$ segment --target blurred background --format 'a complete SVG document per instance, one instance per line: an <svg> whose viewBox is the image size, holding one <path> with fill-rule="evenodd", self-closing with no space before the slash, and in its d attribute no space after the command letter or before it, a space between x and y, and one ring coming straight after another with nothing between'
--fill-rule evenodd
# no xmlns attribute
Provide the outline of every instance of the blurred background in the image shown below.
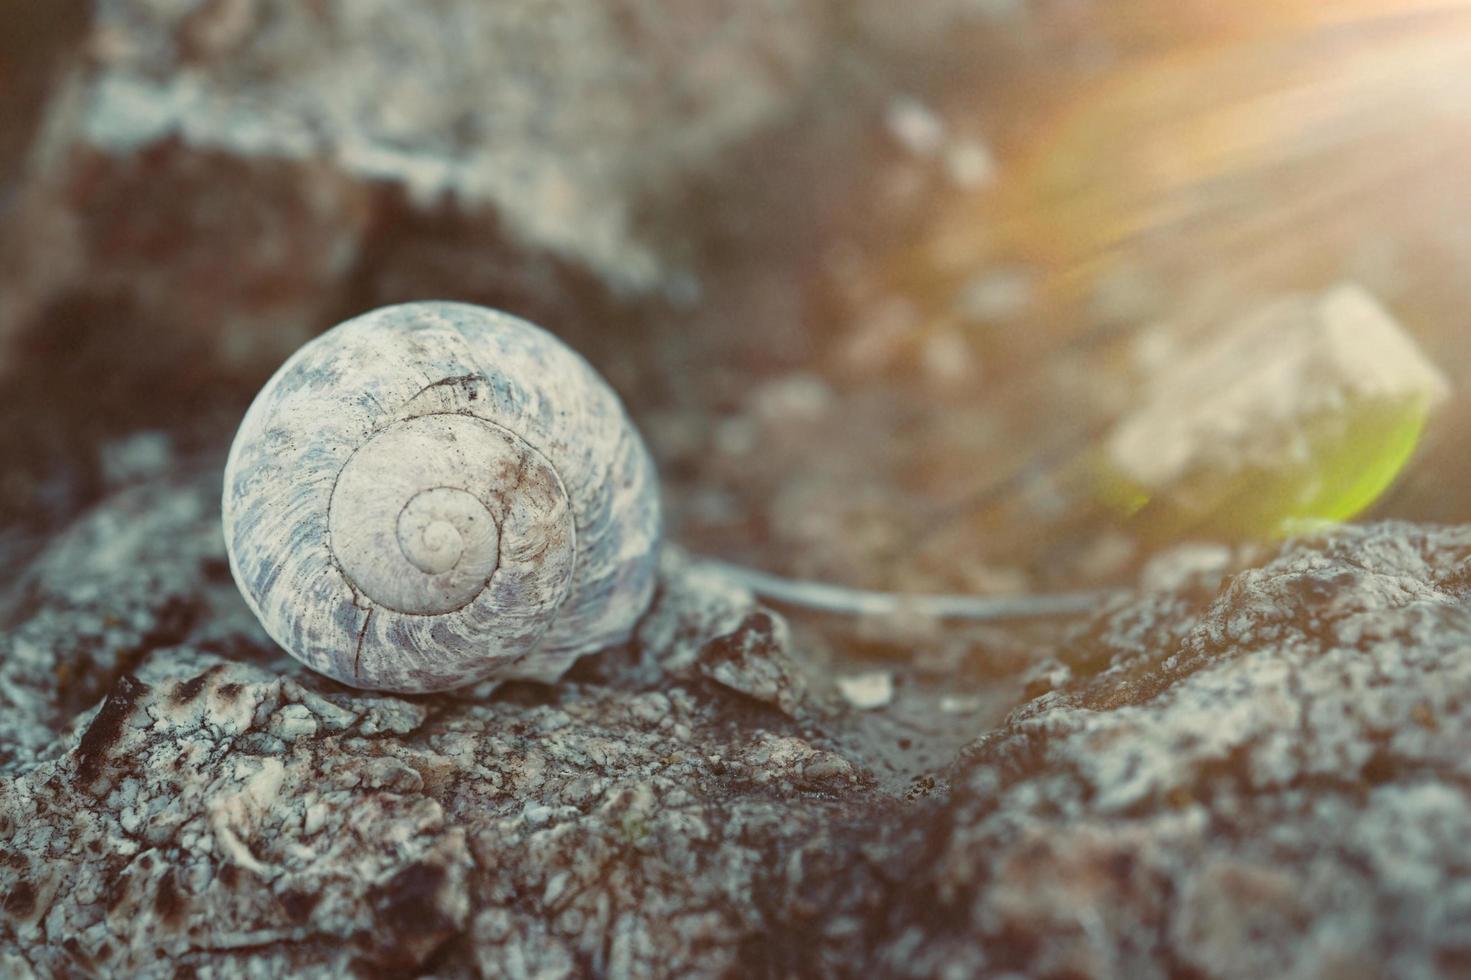
<svg viewBox="0 0 1471 980"><path fill-rule="evenodd" d="M190 467L218 465L249 398L292 349L344 318L388 302L443 297L499 306L548 327L584 353L621 392L661 465L672 536L688 548L790 574L883 589L1007 593L1137 584L1153 555L1183 547L1251 547L1320 523L1368 514L1440 521L1471 520L1471 410L1459 395L1471 380L1471 4L1462 0L748 0L439 0L406 5L388 0L2 0L0 75L0 571L10 571L52 531L110 489Z"/></svg>

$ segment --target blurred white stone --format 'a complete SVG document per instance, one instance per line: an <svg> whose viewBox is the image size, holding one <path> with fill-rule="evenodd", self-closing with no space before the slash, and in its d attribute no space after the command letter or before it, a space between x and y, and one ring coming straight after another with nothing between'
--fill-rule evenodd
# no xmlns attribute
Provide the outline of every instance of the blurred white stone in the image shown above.
<svg viewBox="0 0 1471 980"><path fill-rule="evenodd" d="M988 185L996 180L998 167L994 157L986 144L975 138L954 139L945 149L943 159L946 175L954 185L963 189L974 189Z"/></svg>
<svg viewBox="0 0 1471 980"><path fill-rule="evenodd" d="M946 714L967 714L980 711L985 705L985 699L975 695L943 695L939 701L939 709Z"/></svg>
<svg viewBox="0 0 1471 980"><path fill-rule="evenodd" d="M860 710L871 710L884 707L892 702L894 694L893 675L887 671L872 671L838 678L836 682L841 695L854 707Z"/></svg>
<svg viewBox="0 0 1471 980"><path fill-rule="evenodd" d="M1036 297L1036 278L1034 273L1023 267L1001 267L987 270L966 282L957 296L956 311L969 320L986 323L1003 323L1020 319L1032 306Z"/></svg>
<svg viewBox="0 0 1471 980"><path fill-rule="evenodd" d="M1216 587L1233 568L1234 553L1231 548L1223 544L1206 542L1186 542L1153 557L1145 566L1140 575L1140 589L1147 593L1159 593L1179 591L1194 587Z"/></svg>
<svg viewBox="0 0 1471 980"><path fill-rule="evenodd" d="M885 124L892 137L907 151L917 156L928 158L936 156L944 146L946 141L945 125L942 119L922 103L909 97L899 97L891 102L886 113Z"/></svg>
<svg viewBox="0 0 1471 980"><path fill-rule="evenodd" d="M1368 400L1398 401L1423 397L1432 408L1450 396L1448 380L1382 306L1360 286L1344 283L1318 296L1295 296L1279 300L1232 324L1204 348L1160 367L1140 407L1118 424L1106 440L1110 461L1121 473L1150 491L1166 490L1187 475L1216 468L1229 472L1249 466L1268 468L1304 459L1311 449L1305 423L1322 413L1345 409Z"/></svg>
<svg viewBox="0 0 1471 980"><path fill-rule="evenodd" d="M748 416L742 415L720 420L714 427L714 442L717 452L725 456L746 456L758 447L760 433L758 427L753 419Z"/></svg>
<svg viewBox="0 0 1471 980"><path fill-rule="evenodd" d="M750 413L767 425L780 427L799 422L811 423L819 421L826 416L833 406L835 397L831 388L820 376L807 372L793 372L763 384L753 392L750 398Z"/></svg>
<svg viewBox="0 0 1471 980"><path fill-rule="evenodd" d="M963 334L953 329L943 329L935 332L925 339L920 352L920 364L926 378L934 387L951 389L963 387L973 383L979 373L979 368L973 347Z"/></svg>
<svg viewBox="0 0 1471 980"><path fill-rule="evenodd" d="M100 465L104 482L111 488L163 476L174 461L172 443L167 433L156 431L143 431L113 440L103 445L100 451Z"/></svg>

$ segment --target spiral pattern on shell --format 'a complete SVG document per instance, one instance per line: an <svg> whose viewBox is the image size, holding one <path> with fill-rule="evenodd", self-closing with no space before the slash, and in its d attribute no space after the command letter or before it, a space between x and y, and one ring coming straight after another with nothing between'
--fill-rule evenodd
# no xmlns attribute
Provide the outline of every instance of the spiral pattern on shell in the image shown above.
<svg viewBox="0 0 1471 980"><path fill-rule="evenodd" d="M502 313L460 303L422 302L379 309L337 326L296 352L260 392L245 416L227 461L223 502L224 531L232 572L249 605L275 641L310 667L357 687L404 692L443 690L491 678L556 679L579 655L623 642L652 599L660 521L657 482L651 458L613 391L582 358L539 327Z"/></svg>

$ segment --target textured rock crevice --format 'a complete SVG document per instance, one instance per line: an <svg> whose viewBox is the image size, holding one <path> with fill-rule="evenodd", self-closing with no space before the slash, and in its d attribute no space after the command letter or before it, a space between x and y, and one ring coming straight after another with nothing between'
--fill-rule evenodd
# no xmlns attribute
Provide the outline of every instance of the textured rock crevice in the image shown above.
<svg viewBox="0 0 1471 980"><path fill-rule="evenodd" d="M89 516L44 556L13 635L28 644L5 658L6 721L15 732L3 792L7 955L46 975L73 970L171 975L175 969L316 972L416 970L442 960L495 975L558 963L596 972L722 972L744 939L765 926L750 897L779 853L824 838L834 817L849 818L859 802L881 805L859 765L824 746L819 718L793 690L771 680L772 665L783 661L772 619L737 590L689 591L672 555L664 593L642 630L671 644L610 653L604 679L412 699L355 692L308 673L271 646L224 583L199 574L220 559L210 477L193 483L125 492ZM108 624L82 679L58 682L68 621L84 612ZM706 667L704 647L746 620L763 625L742 663ZM68 724L61 706L101 687L106 697ZM167 610L185 597L192 608L225 607L208 615L169 621ZM123 587L142 567L150 570L135 596ZM764 706L761 695L779 699L796 719ZM113 541L104 575L98 537ZM76 562L65 583L46 574ZM168 639L145 640L168 620Z"/></svg>
<svg viewBox="0 0 1471 980"><path fill-rule="evenodd" d="M311 674L270 646L223 576L210 472L120 491L53 544L24 586L0 665L7 753L0 789L0 962L18 976L95 972L148 976L305 974L716 976L732 971L842 975L860 961L901 976L1075 973L1102 976L1308 976L1360 967L1414 977L1452 973L1471 949L1471 896L1460 883L1471 866L1471 776L1462 749L1471 733L1467 559L1471 538L1464 529L1375 524L1304 542L1212 591L1200 587L1119 604L1060 645L1045 674L1052 685L961 752L926 795L887 790L854 732L860 716L840 708L779 620L714 574L670 552L658 601L630 645L585 660L558 686L514 685L408 699L354 691ZM86 659L72 657L76 622L97 623Z"/></svg>
<svg viewBox="0 0 1471 980"><path fill-rule="evenodd" d="M888 843L913 872L883 892L880 937L864 948L895 972L922 977L950 969L1114 976L1199 976L1449 975L1465 962L1471 915L1462 883L1471 783L1461 750L1470 727L1465 574L1467 531L1388 524L1353 529L1291 547L1278 560L1240 575L1190 620L1180 643L1141 659L1127 641L1114 648L1110 667L1094 672L1108 649L1082 649L1064 657L1093 667L1019 710L1005 726L969 747L951 773L952 797L938 813L917 814ZM1151 607L1124 608L1090 631L1095 638ZM830 897L864 893L873 879L840 877ZM859 951L848 947L828 960L841 963Z"/></svg>

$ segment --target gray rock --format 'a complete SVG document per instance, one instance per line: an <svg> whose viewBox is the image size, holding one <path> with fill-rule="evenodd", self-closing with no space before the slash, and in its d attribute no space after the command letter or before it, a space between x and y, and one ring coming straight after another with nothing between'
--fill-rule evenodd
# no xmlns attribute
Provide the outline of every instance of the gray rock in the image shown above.
<svg viewBox="0 0 1471 980"><path fill-rule="evenodd" d="M669 648L640 647L647 667L609 665L610 682L583 681L457 696L400 699L349 689L301 669L265 641L222 573L214 471L195 481L123 491L83 520L39 559L3 661L7 758L0 790L0 955L13 973L171 976L190 967L202 976L335 975L433 970L517 976L562 971L620 976L725 974L765 926L764 883L772 866L825 843L834 825L883 806L859 763L837 754L820 732L802 732L774 713L751 713L740 699L681 685L673 672L691 672L708 640L696 611L730 616L732 593L717 588L707 601L671 577L644 635L666 638ZM768 644L748 651L748 670L769 677L755 662L783 629L746 599L738 619L767 621ZM684 610L685 630L654 628L673 609ZM73 656L89 622L95 632L85 658Z"/></svg>
<svg viewBox="0 0 1471 980"><path fill-rule="evenodd" d="M1470 585L1471 531L1388 524L1349 529L1292 547L1268 566L1239 575L1203 610L1180 598L1132 604L1104 618L1062 658L1074 671L1069 682L1017 710L1005 726L973 743L952 768L952 799L886 839L882 868L813 875L809 901L825 921L866 920L860 938L839 930L835 947L802 950L802 964L834 971L861 955L895 975L1266 976L1444 976L1464 973L1471 944L1471 834L1471 766L1463 750L1471 736ZM796 921L787 948L802 949L797 933L818 923ZM830 869L854 868L850 852L832 857Z"/></svg>
<svg viewBox="0 0 1471 980"><path fill-rule="evenodd" d="M330 324L370 264L384 291L493 292L528 302L536 319L557 292L575 292L559 263L619 294L659 290L684 275L668 243L649 233L645 204L673 198L692 177L718 167L729 147L778 122L809 94L841 39L825 0L666 4L646 0L404 4L381 0L303 4L278 0L103 0L85 29L37 14L34 43L51 45L24 79L35 92L20 126L0 126L0 159L17 158L25 175L0 200L0 341L7 345L76 294L108 297L155 330L203 346L205 359L248 373L275 366L291 349Z"/></svg>
<svg viewBox="0 0 1471 980"><path fill-rule="evenodd" d="M1471 770L1463 749L1471 735L1469 531L1393 524L1352 529L1290 547L1278 560L1237 576L1216 595L1188 591L1116 605L1057 651L1049 687L929 780L950 790L904 795L875 779L850 713L817 710L799 677L811 668L777 619L676 551L665 557L660 597L631 645L586 659L564 682L409 698L355 691L309 673L266 641L222 571L213 467L195 477L122 489L47 548L14 598L0 668L4 756L0 790L0 959L9 975L259 976L415 973L499 976L847 975L867 963L890 975L1292 976L1456 974L1471 947Z"/></svg>
<svg viewBox="0 0 1471 980"><path fill-rule="evenodd" d="M117 677L130 670L152 651L195 635L200 643L213 643L231 627L229 615L208 615L217 599L234 608L222 539L212 532L218 525L218 503L208 491L214 468L203 480L158 480L120 492L55 539L31 565L22 581L5 595L6 629L0 637L0 773L30 762L80 712L96 705Z"/></svg>
<svg viewBox="0 0 1471 980"><path fill-rule="evenodd" d="M701 674L726 688L761 702L769 703L788 715L796 716L806 691L806 682L801 670L786 653L790 643L784 621L764 610L759 610L746 616L733 631L715 637L703 646L697 668Z"/></svg>
<svg viewBox="0 0 1471 980"><path fill-rule="evenodd" d="M573 256L627 284L646 284L658 273L658 257L631 225L640 190L679 177L780 112L816 65L826 40L822 4L769 0L728 8L621 0L611 3L442 3L423 8L376 0L303 5L272 0L217 0L182 4L152 0L109 0L99 6L99 30L107 38L103 67L87 96L82 130L89 143L122 154L176 135L192 147L244 157L329 160L344 174L402 185L417 202L452 196L464 207L494 206L519 238ZM689 59L687 45L697 38L705 48L700 59ZM190 70L203 61L211 72Z"/></svg>

